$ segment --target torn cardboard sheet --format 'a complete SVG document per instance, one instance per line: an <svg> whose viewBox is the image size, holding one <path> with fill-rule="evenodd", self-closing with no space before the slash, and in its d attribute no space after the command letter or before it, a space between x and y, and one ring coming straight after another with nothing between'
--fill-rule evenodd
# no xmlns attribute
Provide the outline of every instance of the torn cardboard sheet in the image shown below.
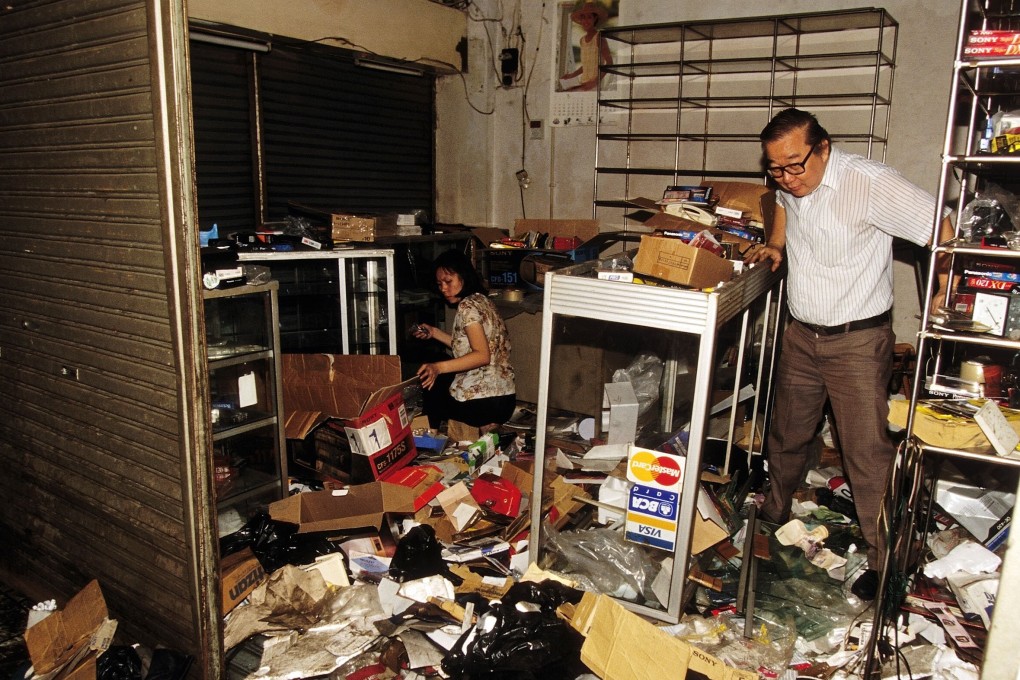
<svg viewBox="0 0 1020 680"><path fill-rule="evenodd" d="M659 680L663 678L703 677L712 680L757 680L759 674L726 666L720 659L674 637L661 628L629 611L609 596L586 593L574 609L570 624L586 637L581 650L581 660L603 680Z"/></svg>
<svg viewBox="0 0 1020 680"><path fill-rule="evenodd" d="M50 614L25 630L24 638L37 680L46 680L60 675L65 680L94 680L96 673L96 660L111 644L116 628L116 621L108 618L108 610L98 581L93 580L67 602L64 608Z"/></svg>

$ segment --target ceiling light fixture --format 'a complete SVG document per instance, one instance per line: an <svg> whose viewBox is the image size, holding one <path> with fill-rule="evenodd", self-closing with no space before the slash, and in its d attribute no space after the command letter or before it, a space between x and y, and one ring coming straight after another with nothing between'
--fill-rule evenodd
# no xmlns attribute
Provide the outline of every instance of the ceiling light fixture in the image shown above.
<svg viewBox="0 0 1020 680"><path fill-rule="evenodd" d="M189 38L195 41L248 50L257 52L268 53L271 48L271 44L262 42L229 37L193 31L189 33Z"/></svg>
<svg viewBox="0 0 1020 680"><path fill-rule="evenodd" d="M423 76L423 71L419 69L382 62L358 58L355 62L357 66L388 72L419 77Z"/></svg>

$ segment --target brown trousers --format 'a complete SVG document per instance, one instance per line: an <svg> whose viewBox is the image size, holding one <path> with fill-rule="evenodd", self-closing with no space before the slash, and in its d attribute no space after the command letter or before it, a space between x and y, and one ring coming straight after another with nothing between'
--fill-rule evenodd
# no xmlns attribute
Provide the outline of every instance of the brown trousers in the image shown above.
<svg viewBox="0 0 1020 680"><path fill-rule="evenodd" d="M818 335L797 321L791 321L785 331L775 379L776 393L768 444L770 490L762 509L766 516L777 521L786 521L789 516L793 494L805 480L811 458L811 447L827 398L831 403L845 473L850 485L863 536L868 545L867 554L870 568L879 569L886 546L886 537L880 534L879 516L882 500L887 488L896 450L887 433L888 389L892 368L894 336L889 325L830 336Z"/></svg>

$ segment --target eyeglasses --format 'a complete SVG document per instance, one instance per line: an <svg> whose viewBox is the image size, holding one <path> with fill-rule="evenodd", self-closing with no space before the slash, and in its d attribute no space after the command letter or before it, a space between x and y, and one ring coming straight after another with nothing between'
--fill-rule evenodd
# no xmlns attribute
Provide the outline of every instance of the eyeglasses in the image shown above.
<svg viewBox="0 0 1020 680"><path fill-rule="evenodd" d="M766 168L766 172L773 178L780 178L785 173L795 177L806 172L806 164L819 144L812 145L812 146L807 154L802 161L782 166L771 166Z"/></svg>

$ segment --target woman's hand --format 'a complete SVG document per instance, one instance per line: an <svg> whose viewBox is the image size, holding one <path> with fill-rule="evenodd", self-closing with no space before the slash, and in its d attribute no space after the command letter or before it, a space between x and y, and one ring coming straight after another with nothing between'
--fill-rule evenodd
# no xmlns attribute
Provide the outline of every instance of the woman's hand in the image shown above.
<svg viewBox="0 0 1020 680"><path fill-rule="evenodd" d="M426 324L423 323L415 325L412 329L412 336L421 340L432 339L434 328Z"/></svg>
<svg viewBox="0 0 1020 680"><path fill-rule="evenodd" d="M440 368L440 364L437 362L423 364L418 370L416 374L421 381L423 388L430 389L434 385L437 378L442 372Z"/></svg>

